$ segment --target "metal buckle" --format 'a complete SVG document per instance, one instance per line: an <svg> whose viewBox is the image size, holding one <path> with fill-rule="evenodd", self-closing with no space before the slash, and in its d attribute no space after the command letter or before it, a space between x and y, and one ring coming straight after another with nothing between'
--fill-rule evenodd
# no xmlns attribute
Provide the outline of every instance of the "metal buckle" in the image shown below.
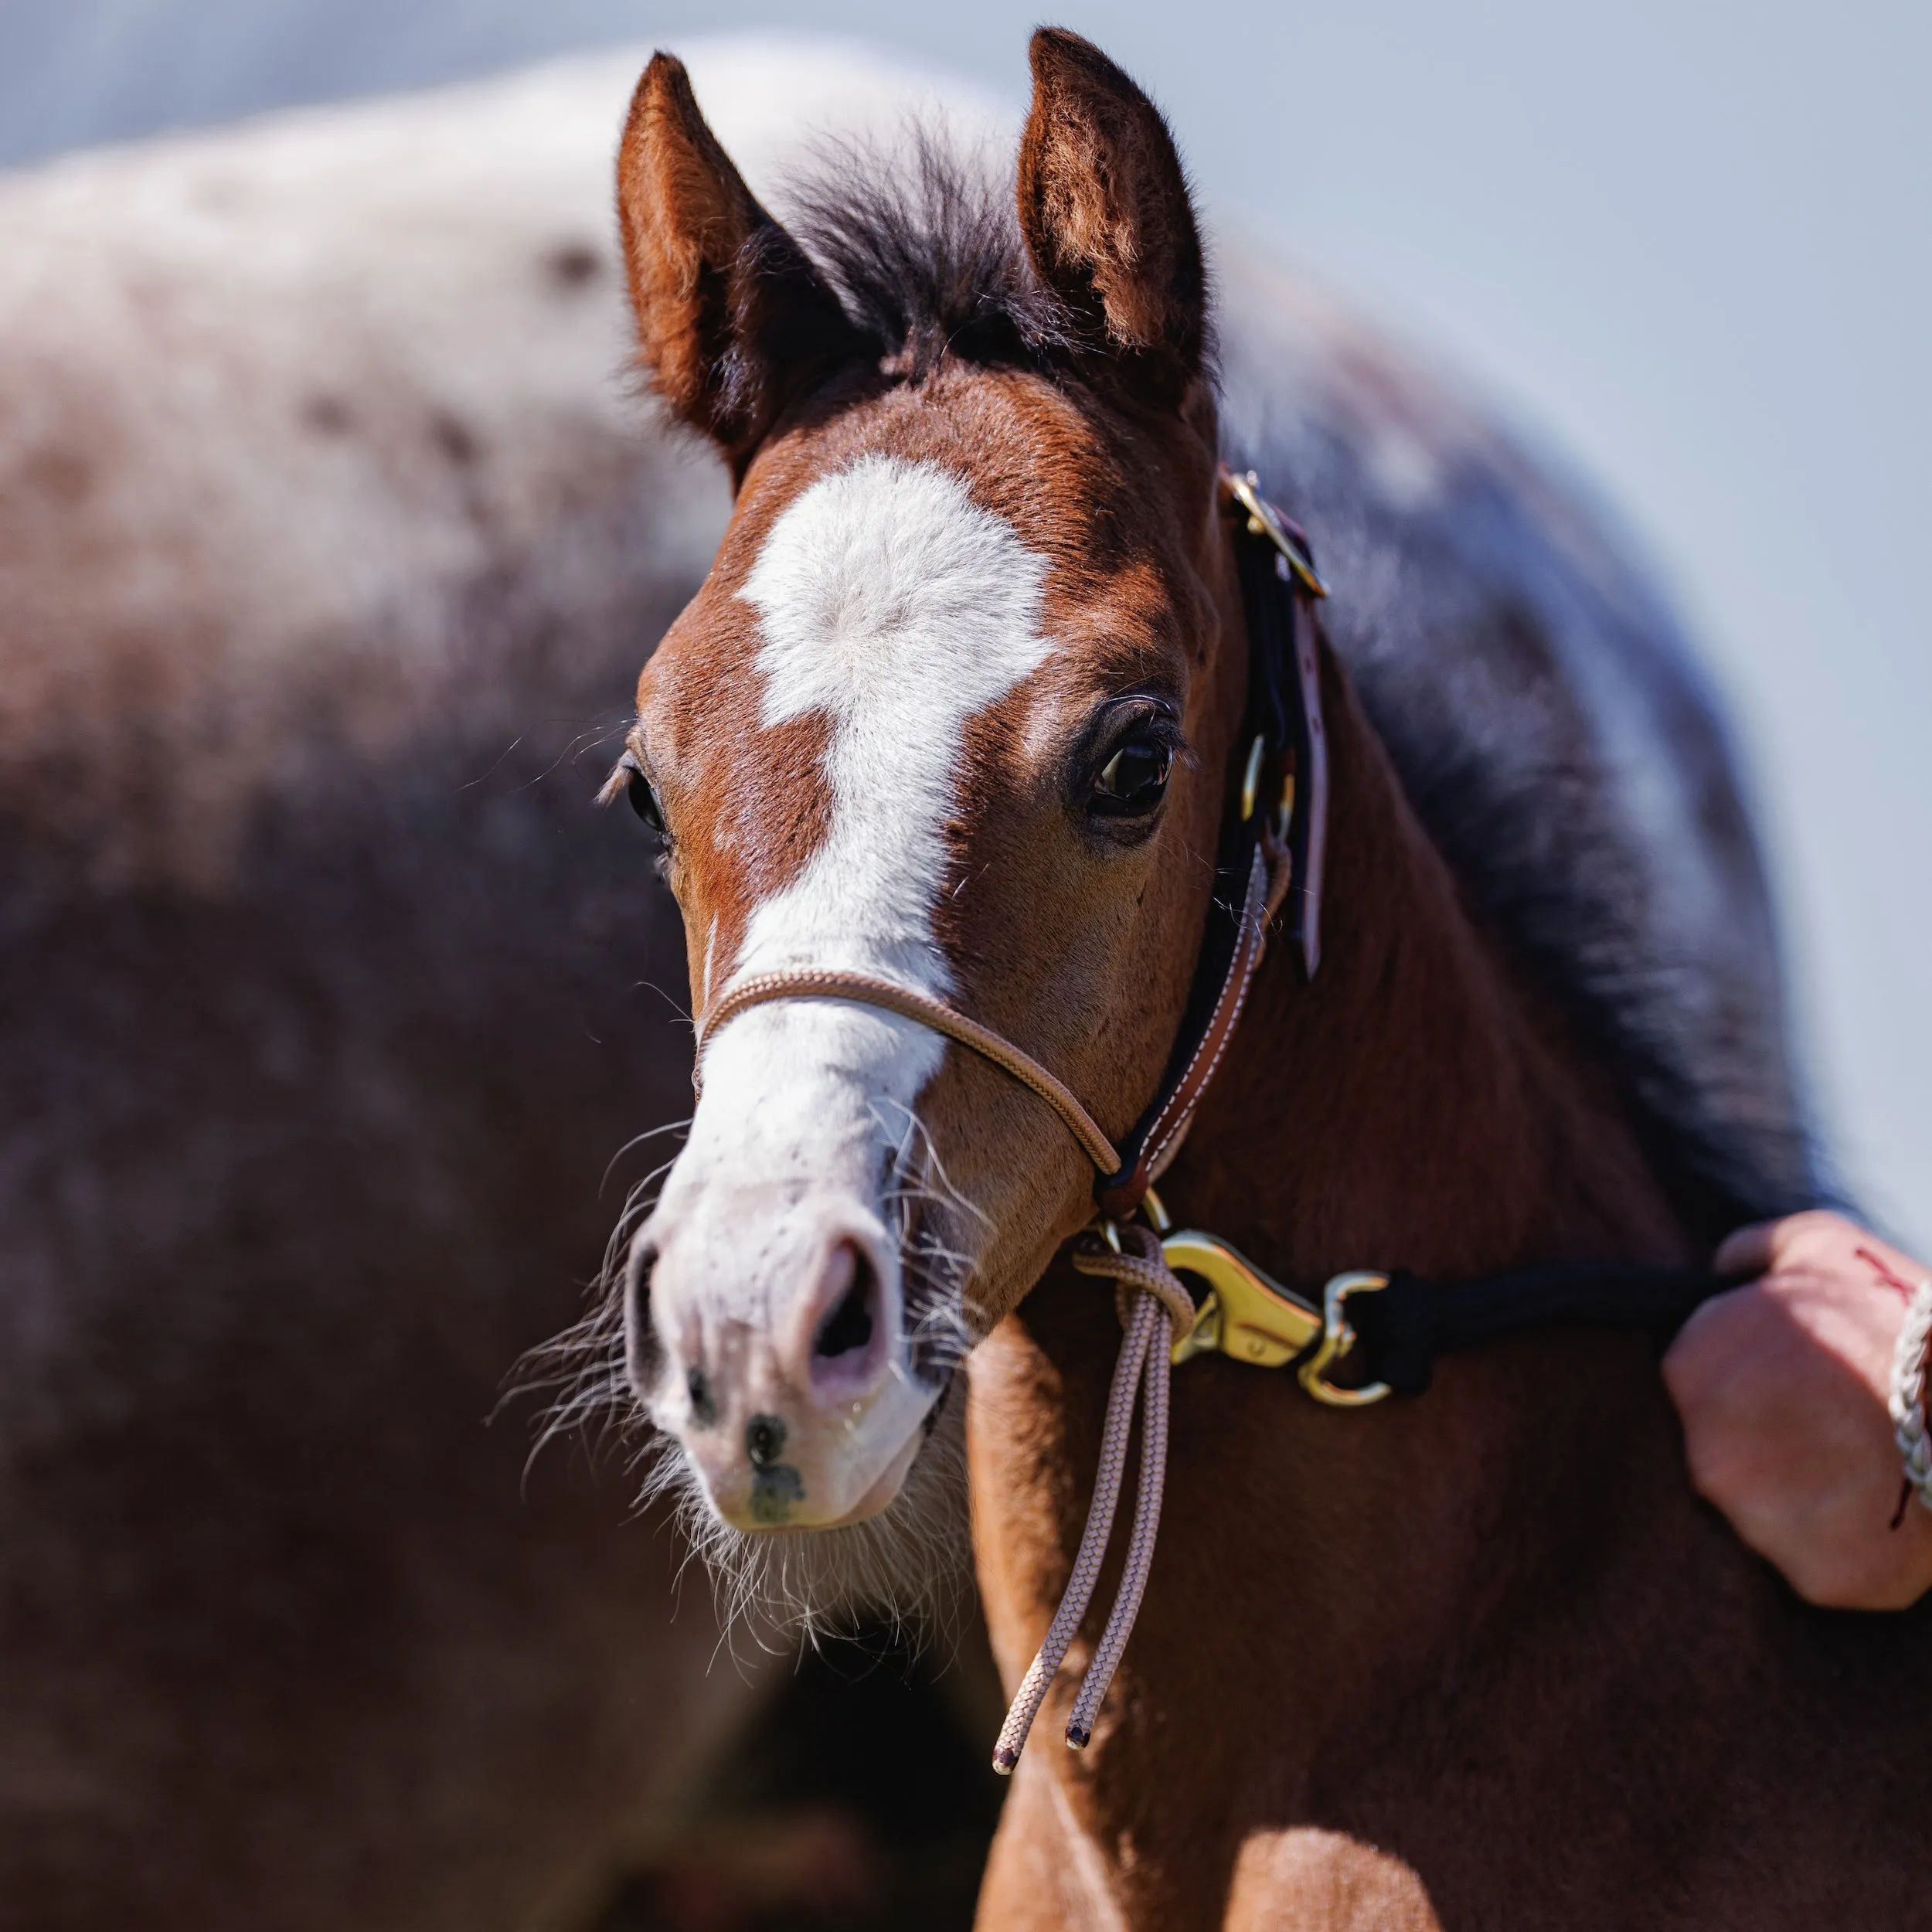
<svg viewBox="0 0 1932 1932"><path fill-rule="evenodd" d="M1223 1240L1198 1230L1185 1230L1165 1236L1162 1243L1163 1257L1171 1270L1193 1274L1209 1284L1209 1292L1199 1307L1193 1325L1171 1346L1171 1362L1176 1366L1200 1353L1214 1352L1261 1368L1281 1367L1294 1359L1325 1332L1322 1316L1311 1304L1268 1277Z"/></svg>
<svg viewBox="0 0 1932 1932"><path fill-rule="evenodd" d="M1351 1271L1334 1276L1325 1287L1321 1338L1316 1349L1298 1369L1298 1379L1306 1392L1320 1403L1340 1408L1359 1408L1376 1403L1393 1393L1389 1384L1378 1381L1358 1388L1339 1387L1327 1379L1326 1370L1347 1358L1358 1338L1346 1318L1346 1303L1352 1294L1377 1292L1389 1286L1387 1275L1369 1271Z"/></svg>
<svg viewBox="0 0 1932 1932"><path fill-rule="evenodd" d="M1259 492L1259 474L1253 471L1241 474L1227 473L1230 492L1247 515L1249 531L1253 535L1267 536L1286 561L1296 580L1307 593L1315 598L1325 598L1328 593L1300 540L1283 524L1277 512Z"/></svg>
<svg viewBox="0 0 1932 1932"><path fill-rule="evenodd" d="M1265 738L1257 735L1253 741L1243 774L1240 796L1240 818L1244 825L1253 818L1257 806L1266 751ZM1281 793L1270 829L1277 844L1286 845L1292 821L1296 791L1295 772L1291 767L1284 774Z"/></svg>

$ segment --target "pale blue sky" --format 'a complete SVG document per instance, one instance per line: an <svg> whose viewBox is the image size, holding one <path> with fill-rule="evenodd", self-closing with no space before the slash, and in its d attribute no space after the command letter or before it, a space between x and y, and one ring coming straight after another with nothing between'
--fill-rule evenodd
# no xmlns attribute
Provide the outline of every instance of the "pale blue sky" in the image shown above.
<svg viewBox="0 0 1932 1932"><path fill-rule="evenodd" d="M1185 6L1129 1L1056 9L1132 70L1168 109L1208 202L1277 240L1488 393L1603 489L1662 565L1733 709L1762 808L1789 940L1804 1048L1833 1145L1852 1185L1925 1251L1932 1247L1932 625L1924 600L1932 440L1932 7L1922 0L1625 0L1614 9L1547 0L1360 0ZM432 82L563 48L774 25L852 33L953 69L1018 100L1035 9L998 0L916 9L883 0L0 0L0 160L278 103Z"/></svg>

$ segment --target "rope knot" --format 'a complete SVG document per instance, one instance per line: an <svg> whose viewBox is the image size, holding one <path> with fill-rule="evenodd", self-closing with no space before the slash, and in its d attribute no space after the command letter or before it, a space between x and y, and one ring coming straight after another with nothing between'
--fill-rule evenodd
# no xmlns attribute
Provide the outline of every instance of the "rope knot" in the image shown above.
<svg viewBox="0 0 1932 1932"><path fill-rule="evenodd" d="M1131 1224L1117 1230L1123 1250L1117 1253L1097 1233L1081 1236L1070 1253L1071 1264L1079 1272L1094 1277L1113 1279L1117 1283L1116 1307L1123 1329L1128 1327L1134 1304L1141 1295L1151 1295L1165 1311L1173 1335L1185 1335L1193 1326L1196 1311L1192 1299L1177 1275L1167 1266L1158 1236L1145 1226Z"/></svg>

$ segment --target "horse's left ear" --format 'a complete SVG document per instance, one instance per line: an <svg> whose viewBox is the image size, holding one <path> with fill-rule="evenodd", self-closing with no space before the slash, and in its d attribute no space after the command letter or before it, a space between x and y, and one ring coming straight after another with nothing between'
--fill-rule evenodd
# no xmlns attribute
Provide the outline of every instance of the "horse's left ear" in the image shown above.
<svg viewBox="0 0 1932 1932"><path fill-rule="evenodd" d="M1202 247L1182 166L1171 135L1158 110L1131 79L1085 39L1062 29L1040 29L1029 45L1035 92L1018 162L1018 216L1037 274L1062 298L1088 349L1115 359L1123 376L1162 402L1176 403L1204 365L1207 333L1206 287Z"/></svg>
<svg viewBox="0 0 1932 1932"><path fill-rule="evenodd" d="M659 394L685 420L717 441L739 472L788 403L860 350L859 337L835 297L794 240L757 201L699 112L683 63L662 52L655 55L637 87L622 139L617 168L617 209L642 359Z"/></svg>

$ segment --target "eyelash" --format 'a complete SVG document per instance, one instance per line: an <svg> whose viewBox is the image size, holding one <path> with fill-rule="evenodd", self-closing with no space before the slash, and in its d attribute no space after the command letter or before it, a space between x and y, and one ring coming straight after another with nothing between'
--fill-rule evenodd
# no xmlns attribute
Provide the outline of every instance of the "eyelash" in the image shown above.
<svg viewBox="0 0 1932 1932"><path fill-rule="evenodd" d="M613 768L598 795L598 804L609 805L622 796L638 817L668 850L673 842L659 796L642 765L633 753L627 750Z"/></svg>

